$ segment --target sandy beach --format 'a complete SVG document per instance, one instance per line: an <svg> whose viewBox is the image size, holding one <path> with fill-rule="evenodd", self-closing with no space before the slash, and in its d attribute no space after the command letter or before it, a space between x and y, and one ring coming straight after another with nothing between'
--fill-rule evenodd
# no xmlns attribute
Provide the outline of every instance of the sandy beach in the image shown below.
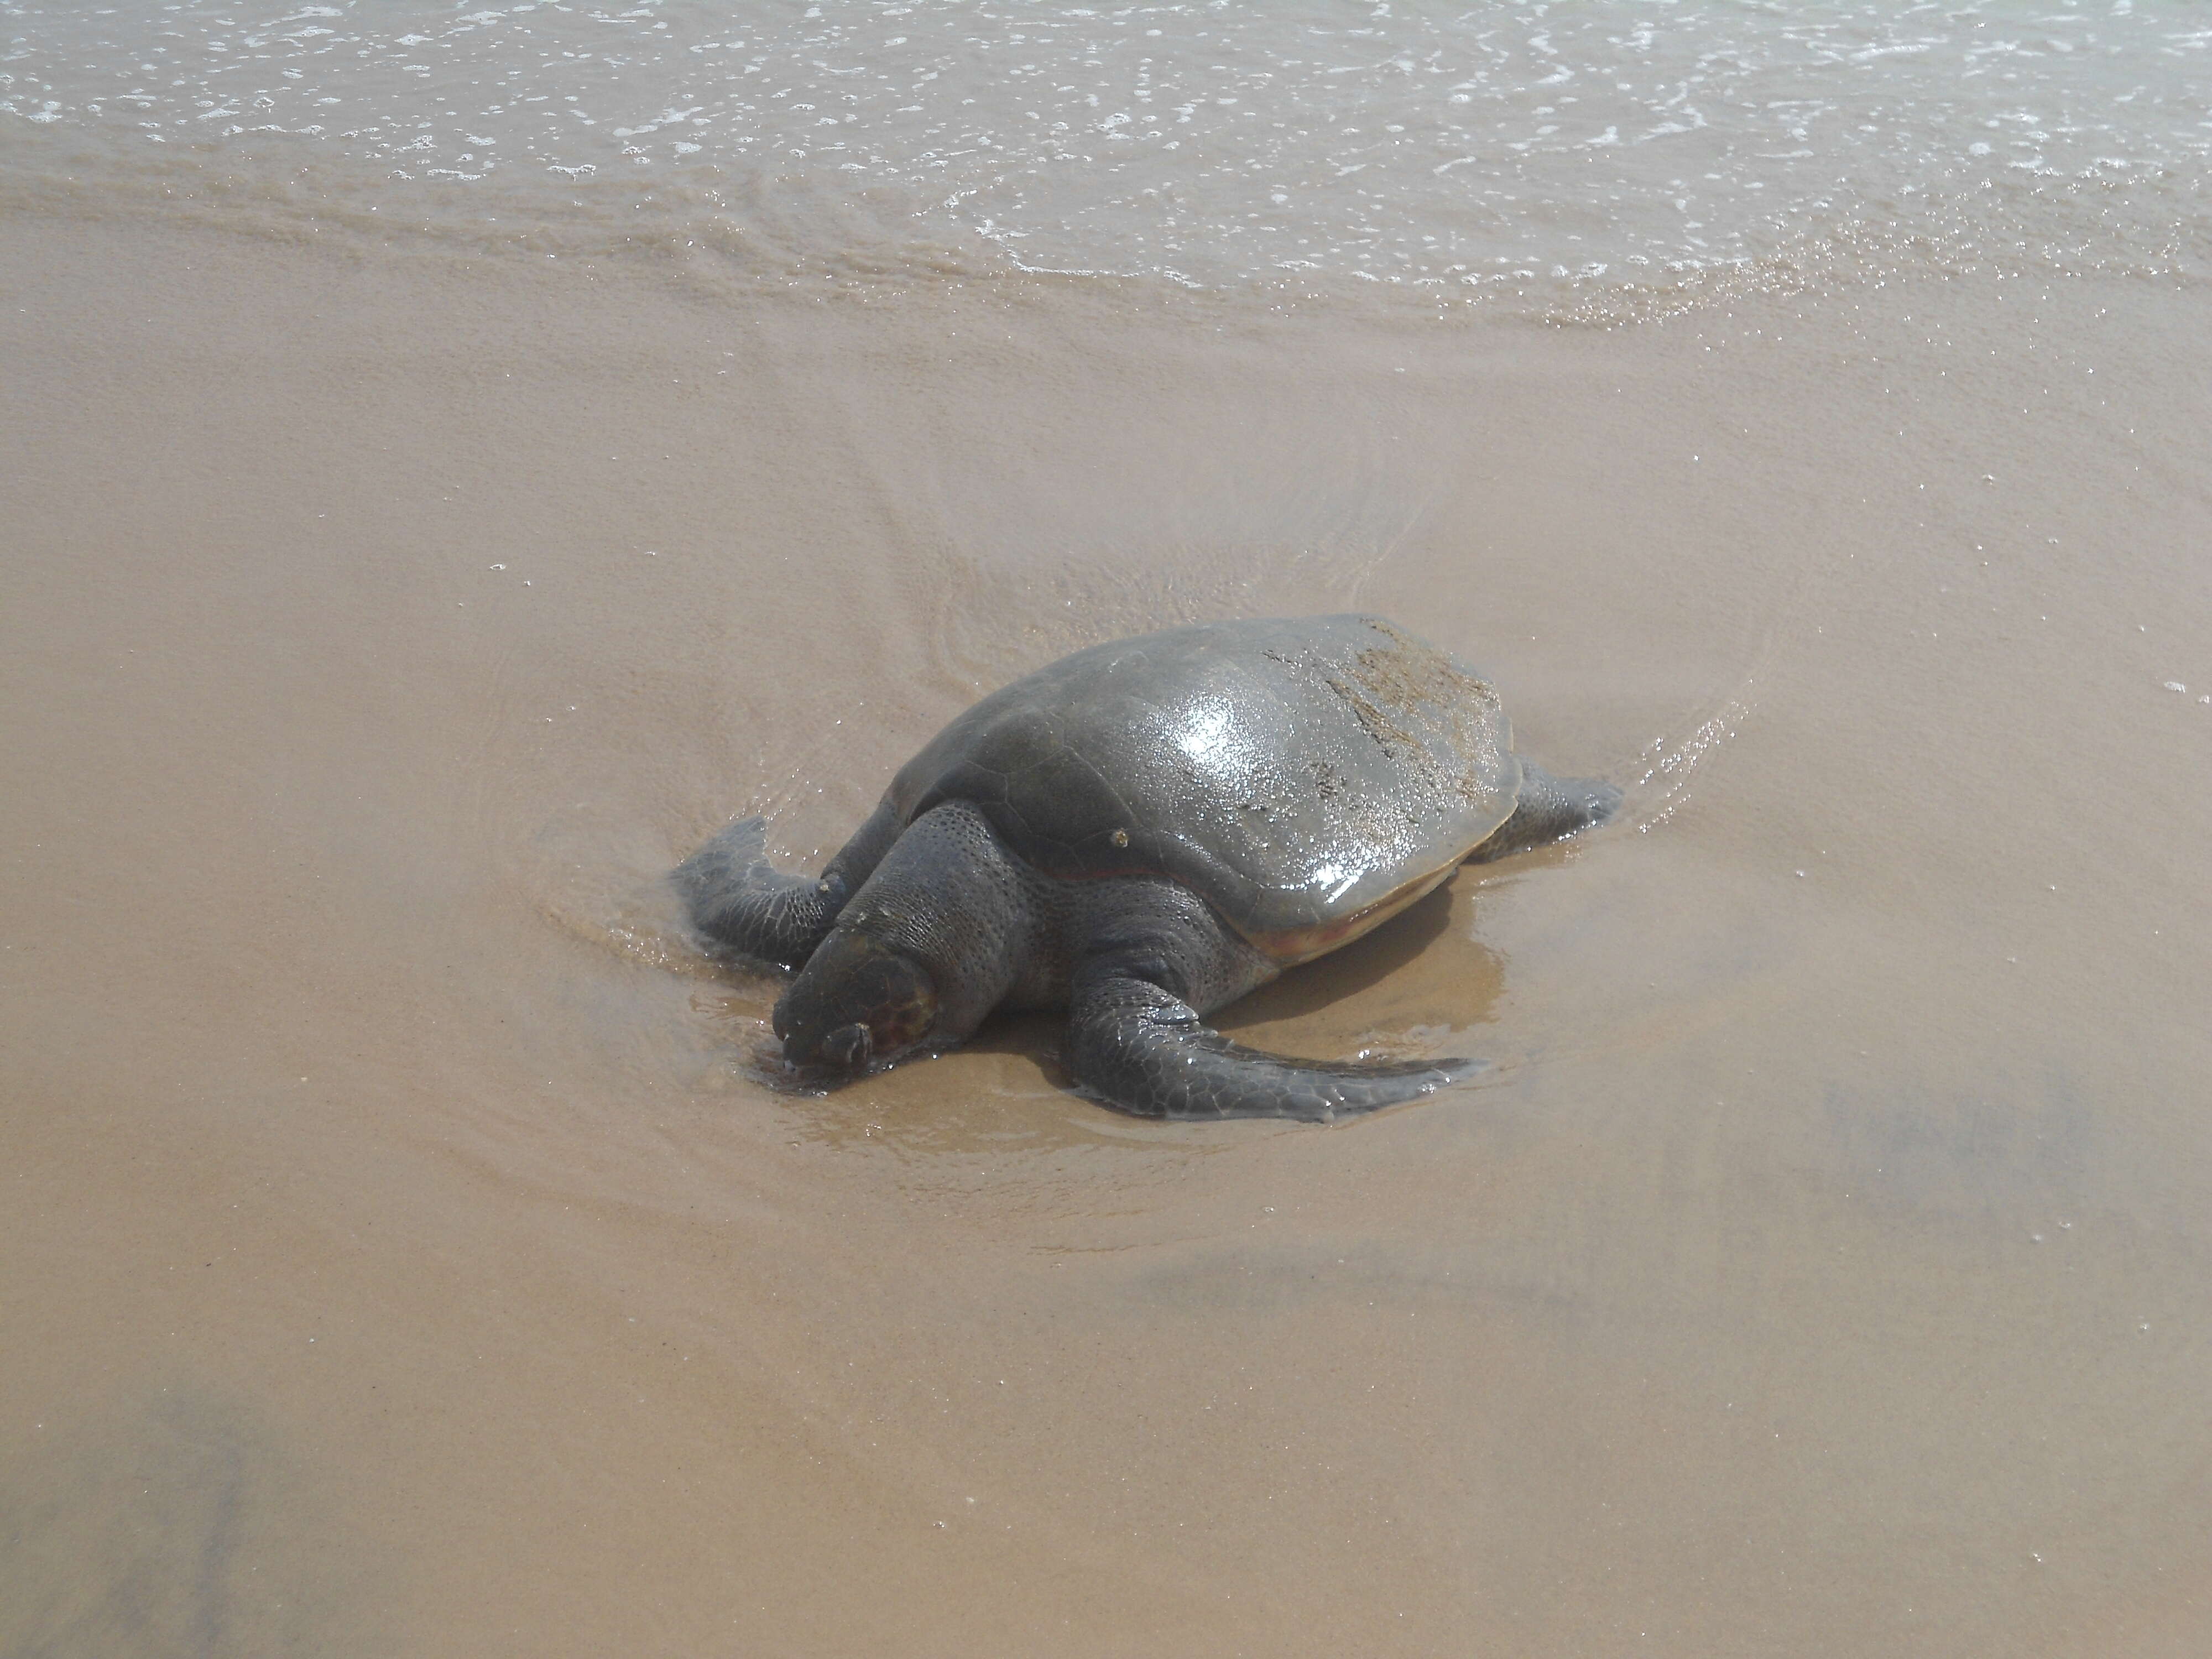
<svg viewBox="0 0 2212 1659"><path fill-rule="evenodd" d="M1012 276L896 292L736 283L653 258L507 257L46 203L0 220L0 1654L2196 1655L2212 1637L2212 298L2185 283L1977 273L1802 285L1595 327ZM728 817L759 811L787 869L834 852L903 759L975 697L1078 646L1192 618L1356 609L1397 617L1493 673L1526 753L1627 788L1624 820L1584 842L1461 875L1396 923L1228 1012L1237 1037L1297 1054L1475 1052L1492 1069L1425 1102L1333 1128L1134 1121L1069 1093L1053 1019L1003 1020L966 1049L817 1097L773 1087L769 977L714 967L686 944L661 875Z"/></svg>

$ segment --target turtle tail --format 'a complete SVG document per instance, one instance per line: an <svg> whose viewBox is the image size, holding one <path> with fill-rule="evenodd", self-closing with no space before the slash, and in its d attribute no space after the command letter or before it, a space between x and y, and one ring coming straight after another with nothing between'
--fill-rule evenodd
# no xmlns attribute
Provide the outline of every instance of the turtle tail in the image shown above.
<svg viewBox="0 0 2212 1659"><path fill-rule="evenodd" d="M1207 1026L1194 1009L1161 987L1133 976L1117 975L1079 986L1072 1006L1070 1064L1079 1086L1104 1103L1133 1115L1188 1120L1276 1116L1323 1123L1418 1098L1483 1068L1485 1061L1444 1058L1425 1062L1367 1064L1314 1062L1280 1057L1238 1045Z"/></svg>

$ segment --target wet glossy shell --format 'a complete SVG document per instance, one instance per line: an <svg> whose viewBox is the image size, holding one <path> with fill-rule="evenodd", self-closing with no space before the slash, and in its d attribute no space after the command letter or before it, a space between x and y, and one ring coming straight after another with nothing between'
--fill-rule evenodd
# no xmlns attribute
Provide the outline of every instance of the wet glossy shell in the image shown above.
<svg viewBox="0 0 2212 1659"><path fill-rule="evenodd" d="M1370 928L1441 881L1512 812L1521 778L1507 721L1492 686L1435 647L1377 617L1339 617L1203 624L1094 647L1064 659L987 697L954 721L897 775L888 799L905 823L949 799L975 802L1014 850L1041 871L1069 879L1161 872L1188 884L1252 942L1285 963L1316 956Z"/></svg>

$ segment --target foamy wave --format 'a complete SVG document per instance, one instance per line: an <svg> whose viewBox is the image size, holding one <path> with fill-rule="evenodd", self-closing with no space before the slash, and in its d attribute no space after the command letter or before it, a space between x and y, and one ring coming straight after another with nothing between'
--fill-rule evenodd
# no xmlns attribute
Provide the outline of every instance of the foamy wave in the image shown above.
<svg viewBox="0 0 2212 1659"><path fill-rule="evenodd" d="M747 273L870 282L1030 274L1316 295L1395 290L1437 305L1501 303L1563 320L1612 321L1729 292L1872 273L2032 264L2054 270L2202 271L2212 239L2212 37L2153 7L2037 17L1973 7L1941 14L1830 3L1765 9L1637 3L1483 5L1443 18L1308 5L1046 10L912 3L758 9L739 23L652 0L614 12L532 0L459 14L426 3L295 8L254 18L205 0L130 0L112 9L58 8L21 17L0 72L0 131L33 172L64 153L80 185L129 191L155 177L189 199L561 258L650 249Z"/></svg>

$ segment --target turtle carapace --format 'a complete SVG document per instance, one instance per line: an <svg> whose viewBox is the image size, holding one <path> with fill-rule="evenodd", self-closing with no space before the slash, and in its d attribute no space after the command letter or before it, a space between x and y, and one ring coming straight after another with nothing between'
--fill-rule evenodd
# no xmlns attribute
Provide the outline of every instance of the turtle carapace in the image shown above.
<svg viewBox="0 0 2212 1659"><path fill-rule="evenodd" d="M1334 1064L1281 1058L1238 1046L1207 1027L1202 1017L1301 963L1362 935L1443 882L1458 865L1547 843L1607 819L1620 798L1608 783L1553 779L1516 755L1496 690L1483 678L1398 626L1369 616L1206 623L1098 646L1071 655L990 695L954 720L899 772L874 812L814 882L778 873L767 863L763 820L733 823L684 862L673 876L693 925L711 945L798 969L772 1016L790 1064L852 1072L966 1039L994 1008L1068 1007L1067 1063L1082 1090L1121 1110L1180 1118L1273 1115L1324 1121L1427 1094L1472 1063Z"/></svg>

